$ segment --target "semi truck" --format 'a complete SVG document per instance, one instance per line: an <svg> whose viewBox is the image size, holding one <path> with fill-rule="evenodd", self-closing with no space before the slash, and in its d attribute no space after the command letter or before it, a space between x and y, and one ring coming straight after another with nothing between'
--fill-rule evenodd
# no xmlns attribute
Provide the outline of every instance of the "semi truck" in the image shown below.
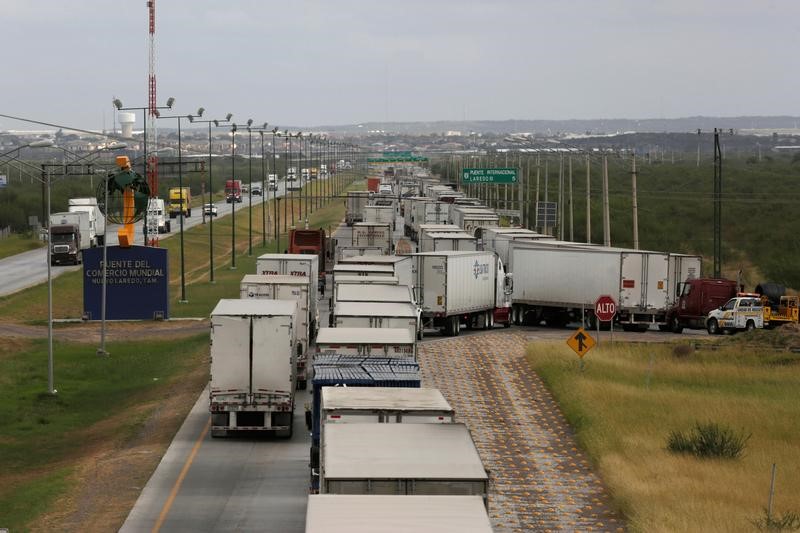
<svg viewBox="0 0 800 533"><path fill-rule="evenodd" d="M672 331L674 333L681 333L684 328L695 329L705 329L707 316L711 311L722 306L736 295L739 288L734 280L706 278L697 278L688 280L679 284L679 295L677 301L669 309L666 316L666 324L660 329Z"/></svg>
<svg viewBox="0 0 800 533"><path fill-rule="evenodd" d="M241 180L232 179L228 179L225 183L225 187L226 203L242 203L242 184Z"/></svg>
<svg viewBox="0 0 800 533"><path fill-rule="evenodd" d="M209 399L212 437L226 436L231 432L270 431L281 437L288 438L292 436L296 382L296 361L297 345L295 328L298 302L286 300L238 299L221 299L211 314L211 373Z"/></svg>
<svg viewBox="0 0 800 533"><path fill-rule="evenodd" d="M340 247L336 247L336 262L337 264L343 260L351 257L367 255L383 255L383 248L379 246L363 246L359 247L349 246L342 246Z"/></svg>
<svg viewBox="0 0 800 533"><path fill-rule="evenodd" d="M393 252L393 238L391 225L387 224L374 224L362 222L352 224L351 242L353 246L361 247L364 246L377 246L381 247L383 254L387 255Z"/></svg>
<svg viewBox="0 0 800 533"><path fill-rule="evenodd" d="M448 223L449 211L449 204L428 199L416 201L412 202L411 235L408 235L412 240L417 241L420 231L420 226L424 224L444 224Z"/></svg>
<svg viewBox="0 0 800 533"><path fill-rule="evenodd" d="M169 214L170 218L175 218L180 215L186 217L191 217L191 195L189 187L175 187L169 189Z"/></svg>
<svg viewBox="0 0 800 533"><path fill-rule="evenodd" d="M78 212L71 212L51 213L50 218L50 227L49 231L50 237L50 261L53 266L67 263L77 265L82 263L82 250L97 246L97 237L90 226L90 214L83 211Z"/></svg>
<svg viewBox="0 0 800 533"><path fill-rule="evenodd" d="M411 254L414 259L414 280L415 300L421 308L423 326L440 330L444 335L458 336L461 322L465 322L468 328L479 327L486 329L493 327L495 323L501 323L506 327L510 326L510 299L512 288L512 277L507 274L503 262L492 252L444 251Z"/></svg>
<svg viewBox="0 0 800 533"><path fill-rule="evenodd" d="M324 294L326 282L326 274L328 263L327 258L329 257L328 244L329 241L323 228L318 229L291 229L289 235L289 241L288 250L289 254L315 255L319 258L318 265L318 271L317 286L319 291Z"/></svg>
<svg viewBox="0 0 800 533"><path fill-rule="evenodd" d="M345 221L348 226L352 226L355 222L362 222L364 219L363 209L368 203L371 193L368 191L351 191L347 193Z"/></svg>
<svg viewBox="0 0 800 533"><path fill-rule="evenodd" d="M344 264L377 265L391 266L393 270L393 274L398 280L399 284L403 285L412 286L413 282L412 272L413 268L413 258L409 255L363 255L345 258L339 263Z"/></svg>
<svg viewBox="0 0 800 533"><path fill-rule="evenodd" d="M381 205L364 206L364 222L374 224L389 224L394 230L395 226L395 211L393 207Z"/></svg>
<svg viewBox="0 0 800 533"><path fill-rule="evenodd" d="M409 357L416 360L416 338L405 328L359 328L338 327L334 328L321 328L316 339L316 354L332 354L355 355L389 357Z"/></svg>
<svg viewBox="0 0 800 533"><path fill-rule="evenodd" d="M464 232L424 232L419 239L419 252L442 251L478 251L478 240L471 234Z"/></svg>
<svg viewBox="0 0 800 533"><path fill-rule="evenodd" d="M164 200L160 198L149 198L146 216L147 232L149 235L167 233L171 232L171 223L168 217Z"/></svg>
<svg viewBox="0 0 800 533"><path fill-rule="evenodd" d="M319 279L319 258L317 255L303 254L288 254L268 253L258 257L256 263L256 273L260 275L282 275L306 278L309 283L313 283L313 280ZM315 332L317 328L316 297L308 296L315 301L309 309L315 312L309 316L309 327L311 332ZM309 291L314 290L309 286Z"/></svg>
<svg viewBox="0 0 800 533"><path fill-rule="evenodd" d="M103 246L105 235L105 217L101 211L98 204L97 199L93 197L87 198L73 198L68 200L68 212L85 212L89 215L88 222L88 234L93 237L94 246Z"/></svg>
<svg viewBox="0 0 800 533"><path fill-rule="evenodd" d="M419 317L417 308L414 304L404 303L370 302L335 302L334 307L334 324L338 327L402 328L406 329L413 335L417 335L419 330Z"/></svg>
<svg viewBox="0 0 800 533"><path fill-rule="evenodd" d="M306 389L310 341L316 337L316 327L319 321L316 295L310 288L309 279L304 276L270 275L253 275L249 274L244 276L240 284L240 298L244 299L249 298L279 300L296 300L298 305L297 320L294 326L298 349L296 363L297 385L298 389L302 390Z"/></svg>

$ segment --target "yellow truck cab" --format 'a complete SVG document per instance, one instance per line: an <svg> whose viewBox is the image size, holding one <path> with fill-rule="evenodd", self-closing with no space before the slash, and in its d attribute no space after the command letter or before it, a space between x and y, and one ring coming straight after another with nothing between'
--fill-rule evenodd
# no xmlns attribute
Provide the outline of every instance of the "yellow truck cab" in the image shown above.
<svg viewBox="0 0 800 533"><path fill-rule="evenodd" d="M175 218L181 213L186 217L191 217L191 209L190 204L191 200L190 187L175 187L169 189L169 214L170 218Z"/></svg>

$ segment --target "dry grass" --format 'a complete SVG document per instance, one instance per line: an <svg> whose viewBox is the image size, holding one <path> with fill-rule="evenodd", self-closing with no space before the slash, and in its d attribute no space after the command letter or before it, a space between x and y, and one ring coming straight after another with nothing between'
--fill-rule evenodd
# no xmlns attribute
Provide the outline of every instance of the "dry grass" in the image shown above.
<svg viewBox="0 0 800 533"><path fill-rule="evenodd" d="M674 346L628 345L600 346L586 356L586 368L581 374L576 357L566 346L537 344L528 347L528 360L548 384L626 516L635 531L753 531L752 522L767 504L771 463L779 464L774 507L777 511L800 510L800 401L800 356L781 352L743 350L733 345L716 352L699 351L690 355L674 356ZM751 435L742 458L734 460L712 460L672 454L666 450L666 439L671 430L688 430L698 421L719 423Z"/></svg>

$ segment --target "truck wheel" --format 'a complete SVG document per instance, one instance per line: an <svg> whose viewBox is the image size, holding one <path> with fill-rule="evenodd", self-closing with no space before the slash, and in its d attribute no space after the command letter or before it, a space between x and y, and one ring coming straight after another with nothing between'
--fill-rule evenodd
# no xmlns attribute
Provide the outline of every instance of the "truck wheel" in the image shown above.
<svg viewBox="0 0 800 533"><path fill-rule="evenodd" d="M755 329L757 329L753 320L748 320L746 324L745 330L747 331L751 331Z"/></svg>
<svg viewBox="0 0 800 533"><path fill-rule="evenodd" d="M424 336L424 331L422 327L417 331L417 340L423 340Z"/></svg>
<svg viewBox="0 0 800 533"><path fill-rule="evenodd" d="M672 318L670 321L670 331L676 334L681 334L683 330L683 326L681 324L677 316Z"/></svg>
<svg viewBox="0 0 800 533"><path fill-rule="evenodd" d="M712 318L707 323L707 330L709 334L713 335L717 335L721 333L718 322L716 319Z"/></svg>

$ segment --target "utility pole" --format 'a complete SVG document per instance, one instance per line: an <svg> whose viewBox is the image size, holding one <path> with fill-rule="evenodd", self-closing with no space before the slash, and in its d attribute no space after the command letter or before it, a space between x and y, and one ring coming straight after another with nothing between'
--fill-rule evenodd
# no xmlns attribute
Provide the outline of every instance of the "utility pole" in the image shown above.
<svg viewBox="0 0 800 533"><path fill-rule="evenodd" d="M604 246L611 246L610 223L609 200L608 179L607 156L603 155L603 204Z"/></svg>
<svg viewBox="0 0 800 533"><path fill-rule="evenodd" d="M559 230L559 239L563 241L564 239L564 208L563 210L564 202L564 159L562 154L559 158L559 171L558 192L559 214L558 220Z"/></svg>
<svg viewBox="0 0 800 533"><path fill-rule="evenodd" d="M536 180L535 197L534 220L533 226L535 231L538 231L539 227L539 212L540 190L540 176L541 172L540 161L540 155L537 154L536 169Z"/></svg>
<svg viewBox="0 0 800 533"><path fill-rule="evenodd" d="M544 202L546 207L548 202L549 192L549 158L545 160L545 164L544 195ZM547 212L545 211L545 218L543 226L545 234L550 235L547 216ZM556 209L560 209L559 205Z"/></svg>
<svg viewBox="0 0 800 533"><path fill-rule="evenodd" d="M713 242L714 250L714 278L721 278L721 216L722 182L722 154L719 141L719 131L716 127L714 130L714 229Z"/></svg>
<svg viewBox="0 0 800 533"><path fill-rule="evenodd" d="M572 159L570 155L568 162L568 172L569 214L569 227L570 241L574 242L573 209L573 192L572 169Z"/></svg>
<svg viewBox="0 0 800 533"><path fill-rule="evenodd" d="M701 130L699 129L697 130L698 140L697 148L696 165L698 169L700 166L700 142Z"/></svg>
<svg viewBox="0 0 800 533"><path fill-rule="evenodd" d="M634 150L632 160L632 169L631 173L632 181L632 201L633 235L633 248L639 250L638 216L637 182L636 163L636 155Z"/></svg>
<svg viewBox="0 0 800 533"><path fill-rule="evenodd" d="M590 165L590 156L586 154L586 243L591 243L591 188Z"/></svg>

